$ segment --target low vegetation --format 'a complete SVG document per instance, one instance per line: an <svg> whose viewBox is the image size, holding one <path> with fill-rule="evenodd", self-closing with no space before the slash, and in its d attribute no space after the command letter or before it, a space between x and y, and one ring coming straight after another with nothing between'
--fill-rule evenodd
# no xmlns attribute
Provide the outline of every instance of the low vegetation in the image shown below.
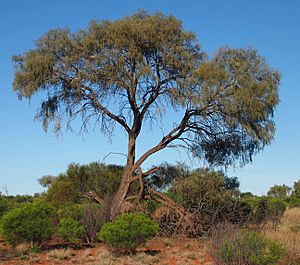
<svg viewBox="0 0 300 265"><path fill-rule="evenodd" d="M178 238L200 238L207 250L216 259L210 264L246 265L299 264L300 258L299 244L300 246L300 210L296 206L298 201L297 182L289 190L287 196L275 196L273 191L281 189L276 186L267 196L255 196L250 193L240 193L238 178L229 178L224 173L205 169L192 170L181 164L174 165L164 164L160 166L160 170L147 177L145 189L150 191L155 188L161 192L153 193L151 197L142 197L139 203L128 203L125 213L120 215L113 221L109 220L111 194L116 191L123 167L94 163L83 166L72 164L65 173L41 181L48 191L32 196L0 196L1 215L0 226L1 239L10 244L13 251L0 250L0 260L15 256L32 261L33 253L51 248L46 256L47 260L55 260L61 262L73 260L76 254L72 249L91 247L104 243L110 254L103 257L110 264L118 264L120 255L132 254L132 264L150 264L159 258L156 253L153 257L141 251L149 239L158 236L162 248L173 253ZM182 247L187 265L192 259L201 262L202 258L194 250L199 247L198 243L187 241ZM97 192L87 194L92 184L82 185L83 181L91 178ZM97 263L94 253L92 257L81 258ZM133 184L130 189L133 195L138 186ZM109 172L109 176L103 184L104 176ZM67 184L73 187L66 189ZM164 200L160 200L160 196L164 196ZM106 199L98 201L98 197Z"/></svg>
<svg viewBox="0 0 300 265"><path fill-rule="evenodd" d="M44 241L52 237L53 232L53 228L51 219L52 207L45 203L37 201L33 203L27 203L23 205L18 208L14 208L3 215L1 219L0 226L1 237L12 245L14 246L20 243L27 242L31 243L31 246L40 245Z"/></svg>
<svg viewBox="0 0 300 265"><path fill-rule="evenodd" d="M147 216L143 214L124 214L117 217L115 221L111 223L106 223L102 228L98 236L99 240L108 243L112 248L115 253L131 253L139 246L143 243L155 236L159 229L159 226L152 220Z"/></svg>
<svg viewBox="0 0 300 265"><path fill-rule="evenodd" d="M66 241L71 243L75 243L79 241L83 237L84 231L84 226L77 221L69 217L67 218L63 218L61 219L57 229L57 234L60 238L61 237Z"/></svg>
<svg viewBox="0 0 300 265"><path fill-rule="evenodd" d="M215 248L214 252L218 259L218 264L227 265L273 265L277 264L279 260L283 257L284 253L282 246L278 242L264 238L260 233L250 230L240 229L234 226L222 226L221 230L219 226L213 233L212 240Z"/></svg>

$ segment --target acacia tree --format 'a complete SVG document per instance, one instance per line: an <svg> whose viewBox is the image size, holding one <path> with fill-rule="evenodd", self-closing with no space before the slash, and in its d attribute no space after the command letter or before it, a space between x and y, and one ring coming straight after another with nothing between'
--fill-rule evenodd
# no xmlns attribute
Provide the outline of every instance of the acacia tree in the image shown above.
<svg viewBox="0 0 300 265"><path fill-rule="evenodd" d="M20 98L28 98L40 92L44 97L36 117L41 120L45 129L52 123L56 131L60 130L63 119L70 125L73 120L79 116L82 120L82 128L86 130L91 121L96 122L103 133L110 136L117 125L122 127L128 136L127 160L121 183L112 203L111 216L114 217L120 210L124 200L137 199L143 196L143 178L152 173L155 168L142 173L141 166L145 160L155 153L167 147L181 146L213 165L228 165L238 162L243 164L251 161L251 156L264 148L272 140L275 127L272 120L274 108L278 102L279 73L268 66L264 59L253 49L234 49L226 47L219 49L212 58L208 58L200 47L194 33L184 30L182 22L171 16L166 16L160 13L150 15L142 11L115 21L92 21L87 29L73 33L66 29L52 29L36 41L35 48L13 58L16 68L13 86ZM155 145L139 157L136 157L136 142L143 125L157 119L164 118L164 108L172 109L181 117L170 131L164 135ZM128 196L129 187L134 181L139 181L141 190L137 196Z"/></svg>

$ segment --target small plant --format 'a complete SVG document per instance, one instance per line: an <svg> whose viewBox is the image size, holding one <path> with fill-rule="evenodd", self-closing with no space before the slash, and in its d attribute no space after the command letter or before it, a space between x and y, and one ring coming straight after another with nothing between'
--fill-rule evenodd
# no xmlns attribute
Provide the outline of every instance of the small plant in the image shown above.
<svg viewBox="0 0 300 265"><path fill-rule="evenodd" d="M1 237L9 243L14 246L21 243L25 242L29 242L31 245L31 247L38 245L45 240L49 239L52 234L52 223L50 218L52 209L48 204L40 202L36 202L32 203L26 203L19 208L13 209L4 214L0 222L0 227Z"/></svg>
<svg viewBox="0 0 300 265"><path fill-rule="evenodd" d="M111 246L113 250L116 254L127 253L133 252L137 247L151 238L158 232L159 226L149 217L143 214L136 214L131 213L118 216L114 222L106 223L102 228L98 235L99 240L103 241L107 243Z"/></svg>
<svg viewBox="0 0 300 265"><path fill-rule="evenodd" d="M57 234L58 236L71 243L75 243L79 241L83 235L84 233L84 228L82 224L81 224L77 221L69 217L67 218L65 218L61 219L58 227Z"/></svg>
<svg viewBox="0 0 300 265"><path fill-rule="evenodd" d="M191 248L192 250L193 245L190 243L186 243L185 245L186 249L190 250Z"/></svg>
<svg viewBox="0 0 300 265"><path fill-rule="evenodd" d="M186 258L194 260L198 259L197 258L196 253L188 253L186 256Z"/></svg>
<svg viewBox="0 0 300 265"><path fill-rule="evenodd" d="M163 242L166 247L173 247L174 246L171 241L170 239L166 238Z"/></svg>
<svg viewBox="0 0 300 265"><path fill-rule="evenodd" d="M231 265L247 264L248 265L275 265L282 257L284 253L282 248L276 241L268 240L264 239L259 233L251 231L246 230L242 230L237 233L233 238L224 239L222 243L219 248L217 255L222 264Z"/></svg>

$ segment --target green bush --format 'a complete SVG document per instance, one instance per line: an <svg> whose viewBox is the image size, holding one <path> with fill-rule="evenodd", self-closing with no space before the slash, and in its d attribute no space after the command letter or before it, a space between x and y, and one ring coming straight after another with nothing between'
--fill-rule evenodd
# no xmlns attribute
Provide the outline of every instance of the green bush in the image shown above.
<svg viewBox="0 0 300 265"><path fill-rule="evenodd" d="M290 208L291 207L300 207L300 198L294 197L296 196L291 196L287 201L287 202Z"/></svg>
<svg viewBox="0 0 300 265"><path fill-rule="evenodd" d="M64 218L71 218L75 220L80 221L83 216L83 206L82 204L74 203L69 203L71 202L60 205L59 208L57 210L57 214L58 220L60 220Z"/></svg>
<svg viewBox="0 0 300 265"><path fill-rule="evenodd" d="M0 197L0 218L9 210L10 204L9 206L9 201L7 199L3 198Z"/></svg>
<svg viewBox="0 0 300 265"><path fill-rule="evenodd" d="M277 242L269 240L264 239L259 233L247 230L243 230L236 234L234 238L225 238L219 248L217 255L221 262L221 264L232 265L275 265L282 257L284 253L282 248Z"/></svg>
<svg viewBox="0 0 300 265"><path fill-rule="evenodd" d="M52 222L50 217L52 212L52 208L48 204L41 202L35 202L33 203L26 203L19 207L21 208L16 208L9 211L4 214L0 221L0 227L1 237L8 242L13 245L24 242L30 242L32 246L40 243L50 238L52 234L53 227Z"/></svg>
<svg viewBox="0 0 300 265"><path fill-rule="evenodd" d="M270 222L275 226L279 225L280 220L286 209L287 205L286 201L284 199L278 198L263 197L259 197L243 198L242 201L250 205L251 207L251 216L250 220L251 222L259 225L260 224L264 224L268 222Z"/></svg>
<svg viewBox="0 0 300 265"><path fill-rule="evenodd" d="M143 214L136 214L131 213L118 216L114 222L106 223L102 228L98 235L99 240L103 241L109 244L113 249L115 253L129 253L135 250L137 246L145 242L151 238L157 233L159 229L159 225L154 222L151 218Z"/></svg>
<svg viewBox="0 0 300 265"><path fill-rule="evenodd" d="M57 235L60 237L69 242L74 243L78 242L82 237L84 233L84 228L82 224L75 220L69 217L70 218L65 218L61 219L59 225L58 224Z"/></svg>

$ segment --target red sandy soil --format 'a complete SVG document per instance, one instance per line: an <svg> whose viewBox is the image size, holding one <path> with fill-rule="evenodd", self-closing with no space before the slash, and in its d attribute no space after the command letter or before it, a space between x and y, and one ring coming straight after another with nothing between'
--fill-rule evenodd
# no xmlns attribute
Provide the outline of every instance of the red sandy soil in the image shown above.
<svg viewBox="0 0 300 265"><path fill-rule="evenodd" d="M78 250L70 249L55 249L55 245L52 246L53 250L43 251L39 253L26 255L20 257L9 258L9 254L11 250L4 242L0 242L0 265L7 265L59 265L83 264L90 265L144 265L142 264L150 265L154 264L169 265L213 265L215 264L213 259L205 248L205 241L201 241L194 239L162 238L155 238L147 243L145 247L139 249L135 255L129 256L115 257L111 255L105 245L99 244L92 248L83 248ZM7 256L7 260L3 260L5 256Z"/></svg>

